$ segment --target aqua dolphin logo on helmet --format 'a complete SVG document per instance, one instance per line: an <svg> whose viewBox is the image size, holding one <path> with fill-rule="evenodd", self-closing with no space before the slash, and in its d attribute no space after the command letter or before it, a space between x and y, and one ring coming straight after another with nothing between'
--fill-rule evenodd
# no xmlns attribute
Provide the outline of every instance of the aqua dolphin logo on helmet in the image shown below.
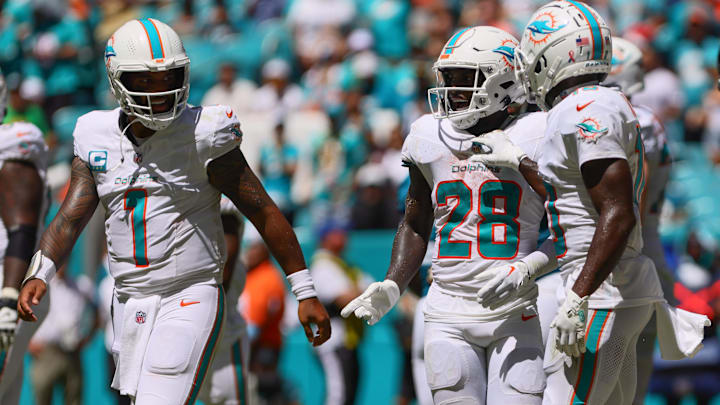
<svg viewBox="0 0 720 405"><path fill-rule="evenodd" d="M515 47L516 49L517 44L511 40L507 39L509 40L504 40L500 46L491 51L501 55L506 65L507 66L514 69Z"/></svg>
<svg viewBox="0 0 720 405"><path fill-rule="evenodd" d="M550 35L565 27L568 24L559 24L555 16L550 12L546 12L539 15L536 20L528 24L526 28L530 33L529 38L533 43L544 43Z"/></svg>
<svg viewBox="0 0 720 405"><path fill-rule="evenodd" d="M595 143L597 141L598 137L608 132L609 128L602 128L599 120L592 118L586 118L575 126L578 128L578 134L582 140Z"/></svg>

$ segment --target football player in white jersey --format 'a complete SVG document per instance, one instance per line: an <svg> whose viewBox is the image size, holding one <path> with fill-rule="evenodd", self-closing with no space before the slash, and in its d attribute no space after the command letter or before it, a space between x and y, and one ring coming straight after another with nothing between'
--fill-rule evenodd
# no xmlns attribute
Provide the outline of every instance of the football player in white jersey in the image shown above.
<svg viewBox="0 0 720 405"><path fill-rule="evenodd" d="M641 253L642 245L639 208L645 182L643 167L643 145L635 112L621 91L599 86L610 71L612 48L610 29L594 9L579 1L553 1L537 10L524 31L516 58L519 75L529 97L548 113L545 142L538 166L548 194L546 207L564 284L565 299L552 323L546 353L547 386L543 403L630 404L634 399L636 379L635 343L654 310L653 303L662 300L662 292L652 261ZM494 133L481 143L494 150L492 154L476 156L478 161L502 165L505 158L512 165L522 152L505 142L504 134Z"/></svg>
<svg viewBox="0 0 720 405"><path fill-rule="evenodd" d="M674 302L673 295L674 279L667 266L659 233L659 222L663 204L665 188L669 179L672 161L664 128L651 109L641 105L633 105L639 124L645 152L645 162L648 173L646 193L641 213L642 223L643 253L653 261L658 275L665 299L669 302ZM632 95L644 88L644 72L641 65L642 54L639 48L629 41L618 37L612 37L612 65L610 73L604 85L619 87L632 103ZM653 355L656 338L656 324L654 316L641 334L637 346L637 386L634 404L643 404L653 368Z"/></svg>
<svg viewBox="0 0 720 405"><path fill-rule="evenodd" d="M542 199L516 170L471 163L468 159L476 147L472 141L477 135L501 128L530 156L538 158L545 121L544 112L515 117L508 112L507 107L522 100L522 91L515 80L513 59L517 41L510 34L493 27L471 27L459 31L448 41L434 66L439 86L428 91L432 112L414 122L404 143L402 154L404 163L409 169L411 182L406 201L406 212L395 238L390 265L385 281L375 283L342 310L343 317L352 314L373 324L389 311L419 268L424 256L433 219L437 234L431 270L434 281L426 298L424 354L428 382L435 404L540 404L545 382L542 366L543 350L535 305L537 290L531 279L544 269L533 264L540 223L544 214ZM520 292L508 299L511 289ZM544 245L552 251L552 243Z"/></svg>
<svg viewBox="0 0 720 405"><path fill-rule="evenodd" d="M19 401L23 375L24 356L30 339L39 326L38 323L18 322L17 303L21 283L35 247L37 238L43 227L44 215L47 209L47 190L45 179L48 160L48 149L43 139L42 132L34 125L24 122L0 125L0 279L1 287L0 292L0 404L18 405ZM5 116L7 101L7 89L4 77L0 71L0 123ZM45 302L38 310L43 315L47 313L49 303Z"/></svg>
<svg viewBox="0 0 720 405"><path fill-rule="evenodd" d="M238 306L240 296L244 288L247 271L239 257L240 253L240 244L242 240L244 231L244 218L229 198L223 195L220 204L221 219L224 231L225 242L227 251L227 258L223 271L223 286L226 292L226 305L227 317L210 370L207 381L202 387L199 398L205 405L243 405L248 404L248 379L249 341L246 329L246 324Z"/></svg>
<svg viewBox="0 0 720 405"><path fill-rule="evenodd" d="M282 267L299 301L299 317L309 341L316 345L326 341L330 334L328 315L318 300L300 248L292 229L246 163L239 146L242 136L236 116L227 106L187 107L189 60L178 35L167 25L155 19L128 20L107 42L105 60L112 92L121 107L110 111L94 111L79 118L74 133L74 155L69 191L58 213L42 237L20 295L18 306L22 319L37 320L31 306L40 303L48 281L64 261L99 202L104 208L110 273L116 281L113 301L114 355L117 366L112 386L133 398L135 404L190 404L195 401L210 364L224 319L224 294L220 284L226 255L219 209L221 193L225 194L258 229ZM314 336L310 323L319 325Z"/></svg>

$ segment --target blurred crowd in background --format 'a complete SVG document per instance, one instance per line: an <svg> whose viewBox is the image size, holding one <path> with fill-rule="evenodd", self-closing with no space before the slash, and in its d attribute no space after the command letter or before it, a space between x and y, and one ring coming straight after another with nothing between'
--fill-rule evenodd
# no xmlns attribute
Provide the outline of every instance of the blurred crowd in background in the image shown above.
<svg viewBox="0 0 720 405"><path fill-rule="evenodd" d="M190 104L225 104L231 106L240 119L244 133L242 150L274 200L295 227L315 236L331 222L343 230L394 229L400 220L399 201L403 201L407 170L400 165L400 149L411 122L428 112L426 90L436 82L432 67L445 42L460 26L495 25L519 37L532 12L545 1L539 0L7 0L0 2L0 64L9 88L9 104L5 122L28 121L41 128L53 152L53 166L48 175L55 203L61 202L69 175L68 163L72 157L72 131L77 117L93 109L109 109L117 106L109 91L103 56L109 35L130 18L152 17L168 23L181 35L190 60ZM669 136L674 167L662 218L661 231L668 261L676 277L675 293L680 307L707 315L714 323L707 338L714 350L686 365L658 363L661 369L651 389L670 398L692 392L701 402L720 391L720 348L715 332L720 306L720 93L716 88L720 45L720 2L713 0L585 0L606 18L616 36L622 36L641 47L646 75L645 90L633 97L634 103L647 105L657 113ZM82 347L85 337L75 336L73 352ZM82 294L91 303L92 291Z"/></svg>

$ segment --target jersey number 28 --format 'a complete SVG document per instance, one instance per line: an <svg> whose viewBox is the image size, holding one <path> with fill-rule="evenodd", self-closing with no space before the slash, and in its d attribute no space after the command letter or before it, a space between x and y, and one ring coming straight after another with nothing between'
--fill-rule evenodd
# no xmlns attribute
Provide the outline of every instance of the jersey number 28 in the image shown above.
<svg viewBox="0 0 720 405"><path fill-rule="evenodd" d="M479 202L476 207L479 218L477 225L476 249L479 255L486 259L512 259L518 254L520 225L517 221L522 193L521 187L516 182L499 180L488 180L481 184L478 191ZM452 235L453 231L467 223L470 212L474 210L473 197L474 191L461 180L439 182L436 189L436 200L439 207L446 206L454 199L454 204L447 222L439 229L439 237L438 258L471 258L473 241L464 240L453 240Z"/></svg>

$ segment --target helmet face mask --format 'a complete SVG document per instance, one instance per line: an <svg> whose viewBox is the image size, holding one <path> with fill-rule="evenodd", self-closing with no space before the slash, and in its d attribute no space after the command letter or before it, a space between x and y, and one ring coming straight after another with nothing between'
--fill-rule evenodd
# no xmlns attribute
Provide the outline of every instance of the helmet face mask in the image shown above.
<svg viewBox="0 0 720 405"><path fill-rule="evenodd" d="M497 28L481 26L463 29L454 35L448 42L433 67L437 81L437 87L428 90L428 100L432 114L437 119L448 118L456 128L467 129L478 123L479 120L506 108L510 103L519 101L522 97L522 91L517 84L514 73L513 57L517 42L511 35Z"/></svg>
<svg viewBox="0 0 720 405"><path fill-rule="evenodd" d="M189 60L179 37L169 26L157 20L151 19L131 20L118 29L108 41L105 52L106 68L111 91L124 112L152 130L162 130L171 124L182 112L185 107L189 93Z"/></svg>

